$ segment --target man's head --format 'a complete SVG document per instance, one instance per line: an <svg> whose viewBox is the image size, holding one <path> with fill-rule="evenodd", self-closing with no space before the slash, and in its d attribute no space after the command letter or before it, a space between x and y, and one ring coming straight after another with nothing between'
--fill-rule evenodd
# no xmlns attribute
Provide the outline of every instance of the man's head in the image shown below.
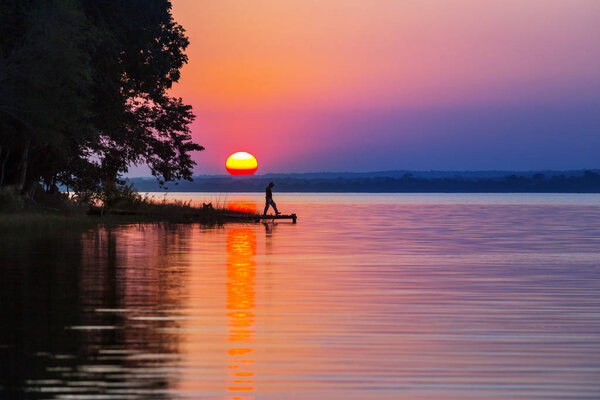
<svg viewBox="0 0 600 400"><path fill-rule="evenodd" d="M274 185L273 181L272 183L271 181L268 186L271 187L275 186Z"/></svg>

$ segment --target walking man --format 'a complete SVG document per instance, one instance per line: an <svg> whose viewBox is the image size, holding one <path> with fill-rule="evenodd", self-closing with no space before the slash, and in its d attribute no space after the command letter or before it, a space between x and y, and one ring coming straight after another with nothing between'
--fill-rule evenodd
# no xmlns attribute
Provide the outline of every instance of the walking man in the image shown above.
<svg viewBox="0 0 600 400"><path fill-rule="evenodd" d="M269 206L272 206L276 214L277 215L281 214L280 213L277 209L276 205L272 198L272 188L274 185L273 181L272 183L271 181L266 188L266 204L265 206L263 215L266 215L268 210Z"/></svg>

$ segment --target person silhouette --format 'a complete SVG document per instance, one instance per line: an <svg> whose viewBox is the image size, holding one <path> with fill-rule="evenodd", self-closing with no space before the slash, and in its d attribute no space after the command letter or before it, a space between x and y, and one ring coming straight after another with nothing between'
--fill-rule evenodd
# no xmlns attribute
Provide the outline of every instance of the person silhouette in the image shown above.
<svg viewBox="0 0 600 400"><path fill-rule="evenodd" d="M263 215L266 215L269 207L272 206L276 214L277 215L281 214L280 213L277 208L275 203L272 198L272 188L274 185L273 181L272 183L271 181L266 188L266 202L264 210Z"/></svg>

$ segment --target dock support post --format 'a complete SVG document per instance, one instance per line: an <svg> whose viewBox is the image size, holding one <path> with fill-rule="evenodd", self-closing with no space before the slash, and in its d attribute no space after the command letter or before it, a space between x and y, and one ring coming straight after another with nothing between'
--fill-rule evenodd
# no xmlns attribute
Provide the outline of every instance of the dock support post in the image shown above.
<svg viewBox="0 0 600 400"><path fill-rule="evenodd" d="M292 218L293 225L294 224L296 224L297 217L296 214L291 214Z"/></svg>

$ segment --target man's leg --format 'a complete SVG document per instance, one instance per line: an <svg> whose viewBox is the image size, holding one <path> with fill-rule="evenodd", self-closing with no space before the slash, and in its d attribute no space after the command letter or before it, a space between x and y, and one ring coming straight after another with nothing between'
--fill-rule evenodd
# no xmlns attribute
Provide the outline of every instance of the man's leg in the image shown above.
<svg viewBox="0 0 600 400"><path fill-rule="evenodd" d="M277 208L276 205L276 204L271 198L271 201L270 201L273 208L276 214L276 215L280 214L280 213Z"/></svg>
<svg viewBox="0 0 600 400"><path fill-rule="evenodd" d="M263 215L266 215L270 204L269 202L269 198L268 200L267 198L264 210Z"/></svg>

